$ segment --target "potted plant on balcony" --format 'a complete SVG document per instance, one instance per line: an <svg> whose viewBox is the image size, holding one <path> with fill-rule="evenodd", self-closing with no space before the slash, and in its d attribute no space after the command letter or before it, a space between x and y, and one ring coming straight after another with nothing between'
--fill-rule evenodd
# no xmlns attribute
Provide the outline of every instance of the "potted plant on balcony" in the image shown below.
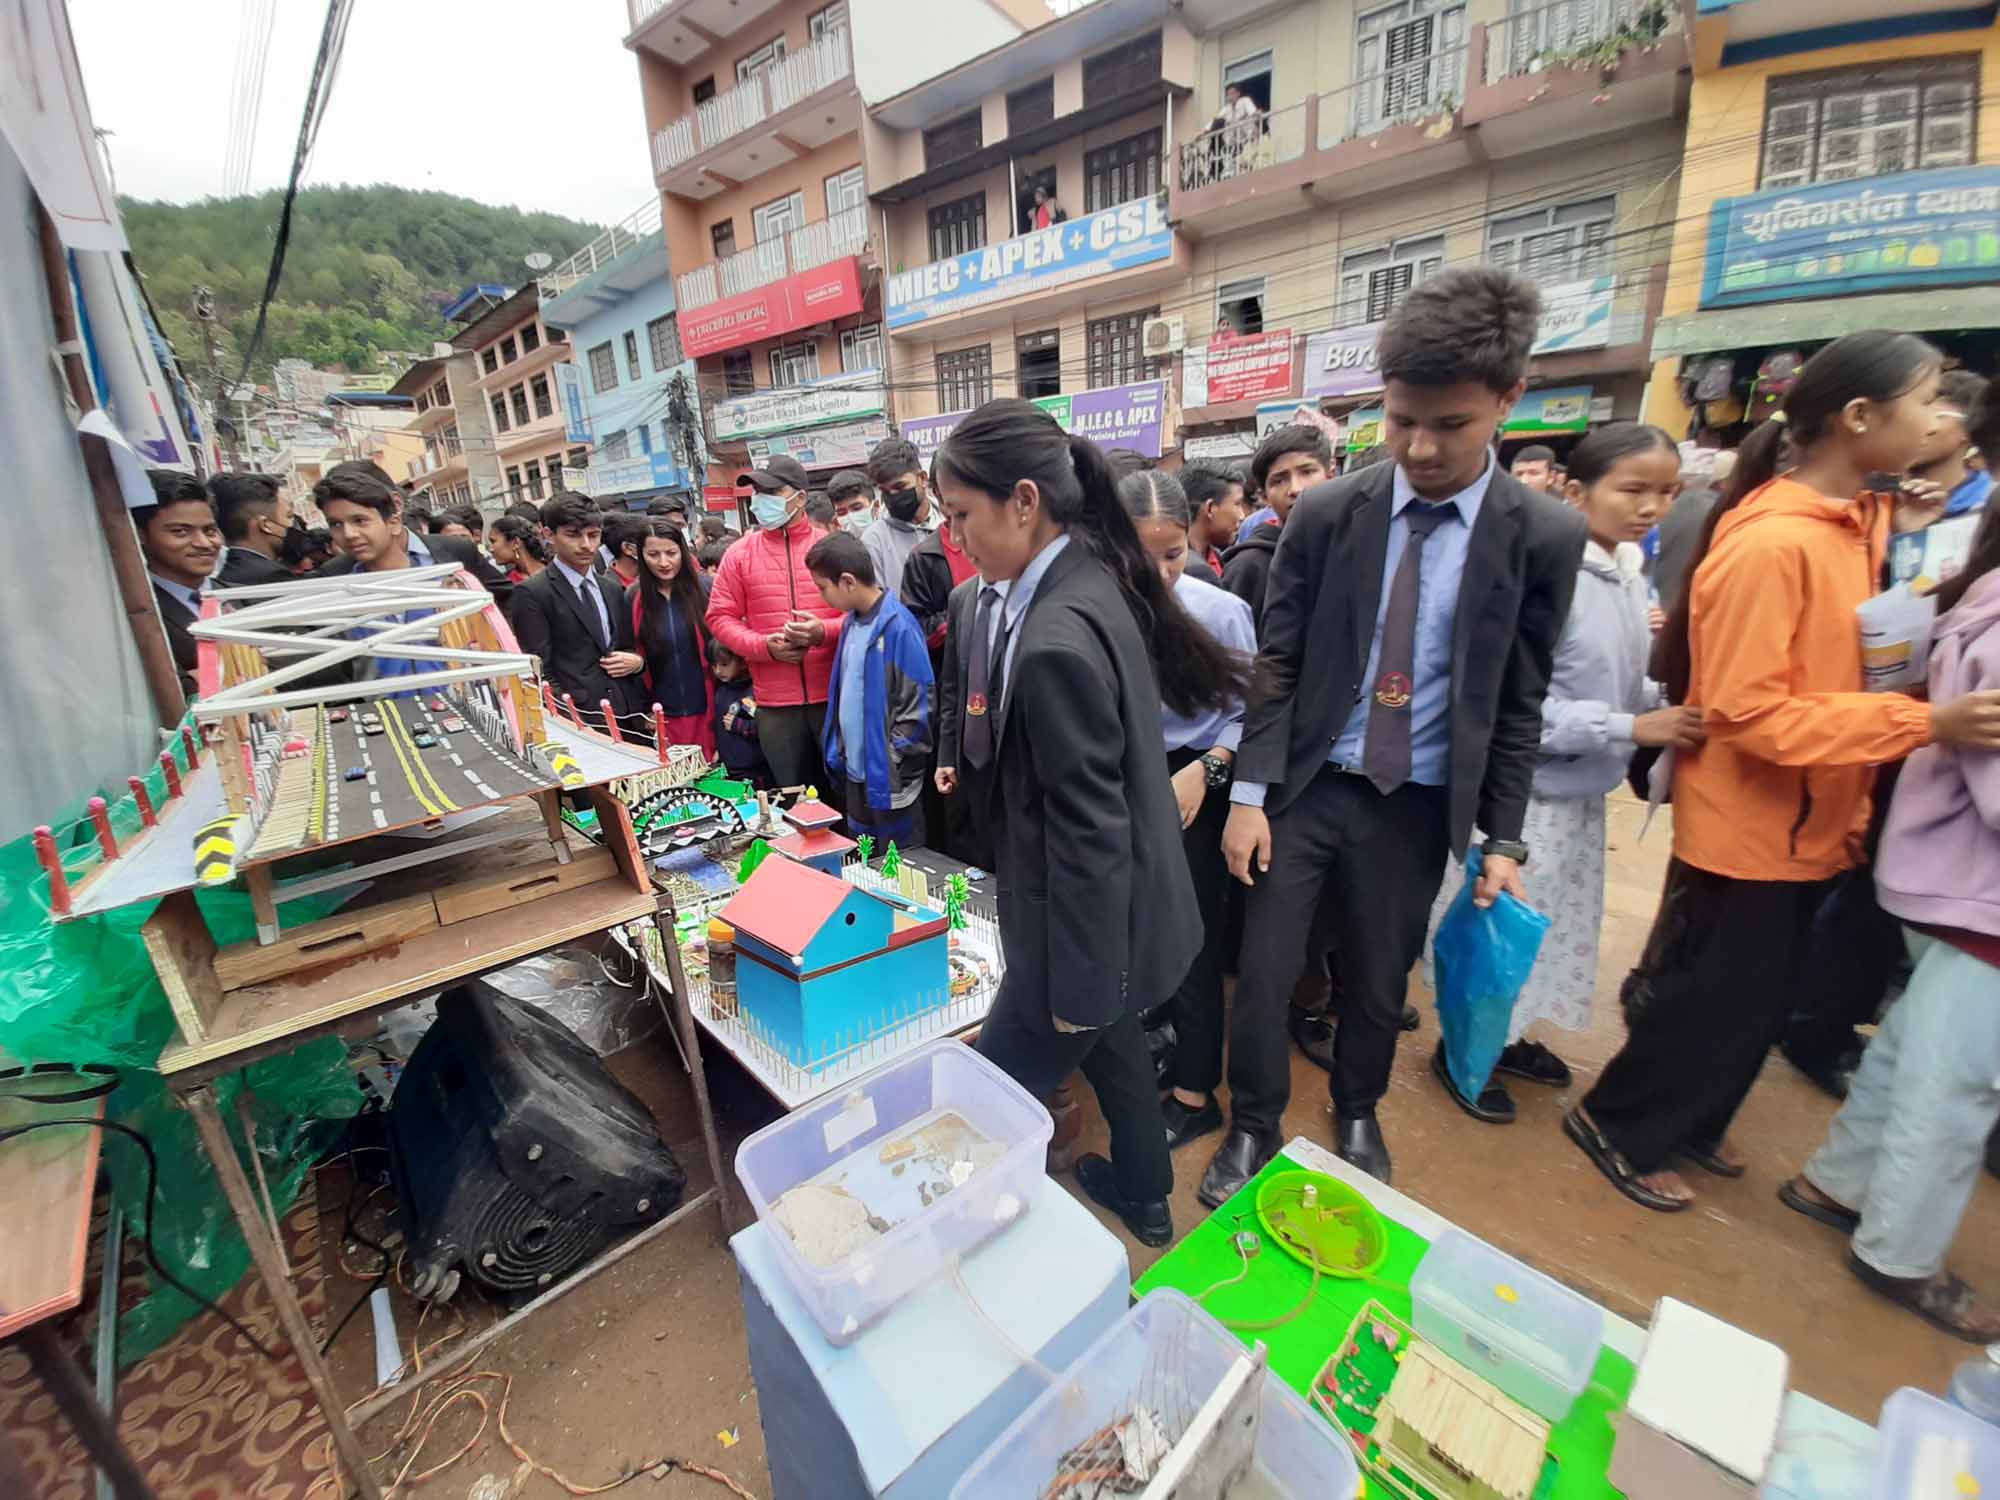
<svg viewBox="0 0 2000 1500"><path fill-rule="evenodd" d="M1539 50L1530 60L1527 71L1535 73L1560 69L1596 70L1603 85L1611 84L1620 61L1629 52L1650 50L1660 44L1674 16L1667 0L1647 0L1636 11L1621 18L1601 35L1588 37L1567 48Z"/></svg>

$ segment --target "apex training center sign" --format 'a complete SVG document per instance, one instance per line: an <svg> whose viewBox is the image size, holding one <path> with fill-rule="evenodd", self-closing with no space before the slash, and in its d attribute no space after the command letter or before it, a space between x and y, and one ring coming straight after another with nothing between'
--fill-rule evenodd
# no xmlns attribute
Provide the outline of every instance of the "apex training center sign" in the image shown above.
<svg viewBox="0 0 2000 1500"><path fill-rule="evenodd" d="M1174 237L1157 196L1150 196L889 276L886 297L886 323L893 330L1027 294L1044 291L1172 258Z"/></svg>

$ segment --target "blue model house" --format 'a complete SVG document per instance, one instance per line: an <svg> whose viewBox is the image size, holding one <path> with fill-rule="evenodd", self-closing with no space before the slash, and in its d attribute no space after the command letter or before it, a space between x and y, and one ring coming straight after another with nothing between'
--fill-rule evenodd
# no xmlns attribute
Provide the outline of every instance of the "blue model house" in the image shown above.
<svg viewBox="0 0 2000 1500"><path fill-rule="evenodd" d="M738 994L742 1008L759 1023L775 1046L796 1064L807 1066L893 1022L946 1002L948 991L948 925L942 913L895 896L877 894L773 852L719 913L735 931Z"/></svg>

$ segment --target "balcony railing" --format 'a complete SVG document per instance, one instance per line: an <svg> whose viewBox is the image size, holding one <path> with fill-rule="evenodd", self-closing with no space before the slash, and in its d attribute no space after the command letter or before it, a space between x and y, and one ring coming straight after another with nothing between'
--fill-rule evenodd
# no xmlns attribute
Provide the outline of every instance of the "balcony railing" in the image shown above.
<svg viewBox="0 0 2000 1500"><path fill-rule="evenodd" d="M1467 64L1466 46L1461 44L1364 76L1348 86L1319 97L1319 147L1323 149L1456 108L1461 103Z"/></svg>
<svg viewBox="0 0 2000 1500"><path fill-rule="evenodd" d="M770 69L768 75L771 110L776 114L852 75L852 67L848 33L844 28L831 32L802 51L790 55Z"/></svg>
<svg viewBox="0 0 2000 1500"><path fill-rule="evenodd" d="M1662 0L1555 0L1551 3L1518 10L1488 25L1485 83L1561 67L1613 67L1625 50L1653 45L1678 26L1679 8Z"/></svg>
<svg viewBox="0 0 2000 1500"><path fill-rule="evenodd" d="M589 244L538 278L539 294L543 302L554 300L579 282L603 269L661 229L661 202L656 193L620 222L604 232Z"/></svg>
<svg viewBox="0 0 2000 1500"><path fill-rule="evenodd" d="M832 217L803 226L785 236L759 242L725 258L676 276L676 308L687 311L782 280L787 275L807 271L840 258L864 252L868 242L868 219L866 205L858 205Z"/></svg>
<svg viewBox="0 0 2000 1500"><path fill-rule="evenodd" d="M1306 122L1308 105L1304 102L1248 120L1213 129L1193 138L1180 148L1180 184L1183 190L1194 190L1300 158L1306 150Z"/></svg>
<svg viewBox="0 0 2000 1500"><path fill-rule="evenodd" d="M629 30L635 32L648 20L674 2L674 0L627 0L630 23Z"/></svg>
<svg viewBox="0 0 2000 1500"><path fill-rule="evenodd" d="M733 88L701 103L694 113L703 149L708 149L761 123L771 112L768 106L764 78L760 72Z"/></svg>
<svg viewBox="0 0 2000 1500"><path fill-rule="evenodd" d="M848 33L841 29L741 82L736 88L701 103L691 114L679 117L653 136L653 153L656 173L670 172L693 157L751 129L771 117L852 76L852 64Z"/></svg>
<svg viewBox="0 0 2000 1500"><path fill-rule="evenodd" d="M672 170L699 153L699 146L694 115L689 114L675 120L655 134L653 141L653 155L656 173L664 173Z"/></svg>

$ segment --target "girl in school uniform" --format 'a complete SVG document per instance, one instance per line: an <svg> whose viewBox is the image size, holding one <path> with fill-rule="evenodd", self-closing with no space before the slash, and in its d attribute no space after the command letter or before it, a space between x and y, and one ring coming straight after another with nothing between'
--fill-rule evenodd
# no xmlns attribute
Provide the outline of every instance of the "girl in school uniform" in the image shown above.
<svg viewBox="0 0 2000 1500"><path fill-rule="evenodd" d="M669 523L651 522L641 540L640 577L626 592L650 703L659 705L665 715L668 744L697 744L712 762L716 755L712 708L715 682L707 658L706 589L684 535Z"/></svg>
<svg viewBox="0 0 2000 1500"><path fill-rule="evenodd" d="M1241 699L1249 670L1180 608L1139 542L1103 453L1027 401L990 401L960 424L937 453L936 468L943 509L982 580L973 609L960 758L992 805L1006 978L978 1039L981 1052L1038 1096L1049 1094L1079 1066L1097 1094L1110 1131L1111 1159L1086 1154L1075 1163L1080 1186L1149 1246L1170 1241L1172 1169L1139 1011L1178 986L1201 947L1202 920L1182 847L1182 820L1165 762L1162 704L1191 717Z"/></svg>

